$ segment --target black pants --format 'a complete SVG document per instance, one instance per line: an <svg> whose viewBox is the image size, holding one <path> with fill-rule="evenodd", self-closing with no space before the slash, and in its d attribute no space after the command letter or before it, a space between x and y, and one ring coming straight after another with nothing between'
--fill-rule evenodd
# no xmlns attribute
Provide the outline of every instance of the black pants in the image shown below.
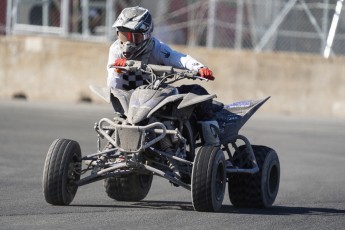
<svg viewBox="0 0 345 230"><path fill-rule="evenodd" d="M208 100L199 104L196 108L196 117L198 121L214 120L213 114L212 105L212 100ZM191 84L193 85L182 85L178 87L177 86L179 93L183 94L188 93L193 93L197 95L207 95L209 94L206 89L201 86L196 84Z"/></svg>

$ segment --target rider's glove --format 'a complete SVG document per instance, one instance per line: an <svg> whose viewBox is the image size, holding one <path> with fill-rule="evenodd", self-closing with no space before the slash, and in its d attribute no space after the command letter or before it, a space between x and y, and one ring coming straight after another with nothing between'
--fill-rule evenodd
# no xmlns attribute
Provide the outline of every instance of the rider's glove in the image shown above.
<svg viewBox="0 0 345 230"><path fill-rule="evenodd" d="M126 63L127 59L123 58L120 58L116 59L113 65L114 66L120 66L125 67L126 65ZM116 72L121 73L121 70L116 68L115 71Z"/></svg>
<svg viewBox="0 0 345 230"><path fill-rule="evenodd" d="M209 80L213 80L215 79L212 72L209 68L205 67L199 69L199 74L200 76Z"/></svg>
<svg viewBox="0 0 345 230"><path fill-rule="evenodd" d="M119 58L115 60L114 65L115 66L120 66L125 67L126 65L126 63L127 59L123 58Z"/></svg>

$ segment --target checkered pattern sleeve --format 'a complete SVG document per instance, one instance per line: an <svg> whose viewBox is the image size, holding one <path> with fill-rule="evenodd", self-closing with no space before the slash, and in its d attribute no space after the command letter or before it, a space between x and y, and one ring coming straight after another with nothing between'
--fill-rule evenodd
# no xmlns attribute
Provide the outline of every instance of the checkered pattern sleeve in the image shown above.
<svg viewBox="0 0 345 230"><path fill-rule="evenodd" d="M114 68L110 68L109 66L114 63L116 59L121 58L122 58L121 54L121 50L117 39L111 46L109 50L109 55L107 65L108 78L107 79L107 85L113 88L128 90L134 89L141 85L146 84L147 75L141 75L137 73L118 73L114 71Z"/></svg>
<svg viewBox="0 0 345 230"><path fill-rule="evenodd" d="M183 54L172 49L167 45L155 38L153 38L154 46L149 59L149 64L153 64L173 66L173 67L178 68L193 70L197 70L205 66L201 63L190 56ZM124 74L115 72L113 68L109 68L109 65L114 63L117 58L122 58L122 54L120 47L118 39L111 46L109 51L108 66L107 68L108 72L108 76L107 83L110 87L128 90L133 89L141 85L146 84L147 75L140 76L134 73Z"/></svg>

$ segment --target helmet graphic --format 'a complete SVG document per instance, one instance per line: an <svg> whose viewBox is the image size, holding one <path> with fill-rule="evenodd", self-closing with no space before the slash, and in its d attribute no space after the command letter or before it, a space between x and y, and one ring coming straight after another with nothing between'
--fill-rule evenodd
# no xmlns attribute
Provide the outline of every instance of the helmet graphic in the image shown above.
<svg viewBox="0 0 345 230"><path fill-rule="evenodd" d="M144 8L136 6L137 7L133 7L125 8L118 17L113 25L113 28L116 28L117 34L121 44L120 44L122 51L123 55L128 59L132 59L138 56L144 52L151 39L151 34L153 30L152 16L148 10Z"/></svg>

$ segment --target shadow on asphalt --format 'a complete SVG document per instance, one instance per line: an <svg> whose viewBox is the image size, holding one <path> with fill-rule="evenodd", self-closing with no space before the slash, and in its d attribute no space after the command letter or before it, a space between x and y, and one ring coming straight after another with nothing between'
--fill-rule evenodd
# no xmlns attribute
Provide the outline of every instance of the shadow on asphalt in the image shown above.
<svg viewBox="0 0 345 230"><path fill-rule="evenodd" d="M110 205L99 205L75 204L71 204L68 206L83 207L95 207L100 208L98 207L111 208L139 208L156 209L173 210L194 211L193 207L191 202L186 202L166 201L154 201L144 200L146 201L134 202L115 202L114 204Z"/></svg>
<svg viewBox="0 0 345 230"><path fill-rule="evenodd" d="M274 206L270 208L255 209L249 208L237 208L230 205L223 205L222 209L219 211L222 213L246 214L261 215L319 215L326 216L324 215L334 216L345 215L345 210L336 209L330 208L306 207L298 207L278 206Z"/></svg>
<svg viewBox="0 0 345 230"><path fill-rule="evenodd" d="M345 215L345 210L335 209L331 208L303 207L274 206L270 208L263 209L257 208L258 209L250 208L237 208L231 205L223 205L221 209L218 213L240 214L263 215L319 215L326 216L324 215L337 216L341 216ZM69 206L88 207L92 207L117 208L141 208L154 209L171 210L194 211L193 207L191 202L162 201L154 201L146 200L140 202L130 203L122 202L118 202L112 205L87 205L78 204Z"/></svg>

